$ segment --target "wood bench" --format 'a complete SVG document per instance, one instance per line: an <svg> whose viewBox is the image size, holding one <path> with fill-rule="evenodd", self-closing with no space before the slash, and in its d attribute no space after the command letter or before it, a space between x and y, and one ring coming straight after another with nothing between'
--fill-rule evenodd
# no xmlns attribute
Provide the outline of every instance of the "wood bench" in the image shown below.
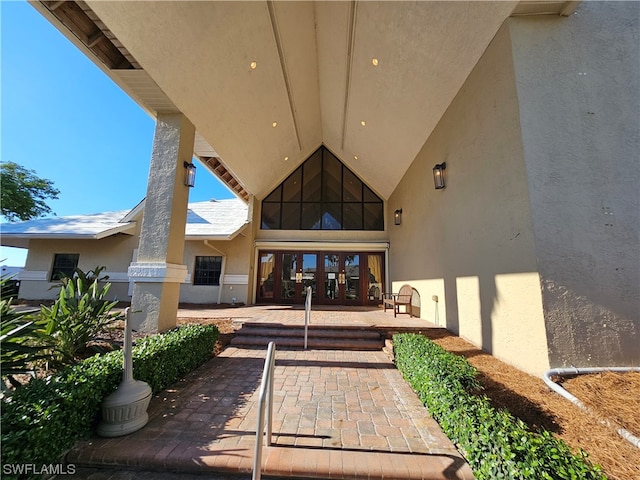
<svg viewBox="0 0 640 480"><path fill-rule="evenodd" d="M407 313L413 318L412 309L411 311L412 301L413 289L410 285L404 284L398 293L385 293L383 298L384 310L386 313L387 307L393 308L395 318L400 311L400 306L405 306L405 313Z"/></svg>

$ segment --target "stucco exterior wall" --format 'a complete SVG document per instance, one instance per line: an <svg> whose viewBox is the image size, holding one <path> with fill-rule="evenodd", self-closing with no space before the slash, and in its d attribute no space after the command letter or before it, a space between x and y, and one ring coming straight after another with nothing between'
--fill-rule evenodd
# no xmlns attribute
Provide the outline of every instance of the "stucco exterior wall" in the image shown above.
<svg viewBox="0 0 640 480"><path fill-rule="evenodd" d="M422 318L439 323L497 357L527 372L538 374L548 368L547 345L527 188L526 172L523 157L515 76L511 59L511 43L508 26L503 26L496 36L390 198L388 204L390 251L390 272L394 292L404 283L410 284L420 292ZM446 160L447 187L443 190L434 190L432 167ZM399 207L403 210L401 226L393 226L391 218L392 212Z"/></svg>
<svg viewBox="0 0 640 480"><path fill-rule="evenodd" d="M118 235L98 240L31 240L24 270L21 274L20 298L28 300L42 300L55 298L60 290L50 288L59 284L49 281L55 253L79 253L79 260L78 267L84 271L91 270L98 266L106 266L103 275L109 275L109 281L112 285L108 297L126 301L130 299L128 292L128 281L127 269L132 260L133 250L137 247L138 237L127 235Z"/></svg>
<svg viewBox="0 0 640 480"><path fill-rule="evenodd" d="M236 303L248 303L248 290L250 278L249 274L251 250L251 241L245 234L240 234L230 241L185 241L184 261L188 270L188 283L182 284L180 290L180 301L184 303L233 303L234 297ZM220 286L205 286L193 285L193 276L196 256L222 256L223 258Z"/></svg>
<svg viewBox="0 0 640 480"><path fill-rule="evenodd" d="M20 298L27 300L39 300L56 299L59 289L51 289L58 282L49 282L54 253L79 253L79 268L85 271L104 265L108 268L103 273L110 276L109 280L112 284L109 297L123 301L130 301L128 268L133 259L134 251L138 246L138 236L119 235L99 240L31 240L20 289ZM180 303L232 303L234 297L237 303L247 303L250 262L252 254L252 243L246 234L240 234L230 241L209 241L208 245L202 240L185 242L183 264L187 266L187 282L180 285ZM221 286L193 286L193 278L195 263L195 256L223 256Z"/></svg>
<svg viewBox="0 0 640 480"><path fill-rule="evenodd" d="M541 278L551 366L640 365L640 7L640 2L606 2L590 1L582 3L570 18L549 17L509 19L522 128L525 160L539 270Z"/></svg>

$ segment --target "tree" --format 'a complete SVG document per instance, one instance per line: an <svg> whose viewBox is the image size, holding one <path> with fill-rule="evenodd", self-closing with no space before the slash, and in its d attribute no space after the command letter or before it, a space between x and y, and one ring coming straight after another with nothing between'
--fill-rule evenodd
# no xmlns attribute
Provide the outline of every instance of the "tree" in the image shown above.
<svg viewBox="0 0 640 480"><path fill-rule="evenodd" d="M53 185L52 181L38 177L35 171L27 169L13 162L1 163L0 170L0 212L8 221L25 220L40 217L52 212L49 206L45 203L46 198L57 199L60 192Z"/></svg>

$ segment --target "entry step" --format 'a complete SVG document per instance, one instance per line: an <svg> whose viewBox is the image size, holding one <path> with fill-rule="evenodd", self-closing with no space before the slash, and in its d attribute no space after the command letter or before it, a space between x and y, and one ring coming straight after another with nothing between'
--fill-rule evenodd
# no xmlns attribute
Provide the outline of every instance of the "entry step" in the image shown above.
<svg viewBox="0 0 640 480"><path fill-rule="evenodd" d="M380 332L360 327L329 326L325 325L321 326L310 325L308 328L307 347L313 349L360 350L381 350L385 344ZM230 344L236 347L244 347L248 348L265 347L272 341L280 348L304 348L304 325L290 325L246 322L236 333Z"/></svg>

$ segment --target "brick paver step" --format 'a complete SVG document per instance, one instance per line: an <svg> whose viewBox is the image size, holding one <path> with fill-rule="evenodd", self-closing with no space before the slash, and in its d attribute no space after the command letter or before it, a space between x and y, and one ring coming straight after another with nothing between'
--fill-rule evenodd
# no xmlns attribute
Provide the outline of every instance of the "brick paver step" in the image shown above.
<svg viewBox="0 0 640 480"><path fill-rule="evenodd" d="M307 343L308 349L321 349L352 350L373 351L382 349L384 342L380 339L376 340L372 339L349 339L309 337ZM235 347L266 347L272 341L276 344L278 348L304 348L304 338L293 337L255 336L244 335L239 337L237 336L231 340L231 345Z"/></svg>
<svg viewBox="0 0 640 480"><path fill-rule="evenodd" d="M338 326L321 326L315 325L307 329L307 347L313 349L364 350L362 351L379 350L384 346L384 340L378 331L359 328L342 328ZM305 326L276 324L254 323L246 323L237 331L230 344L237 347L266 347L272 340L279 348L304 348Z"/></svg>
<svg viewBox="0 0 640 480"><path fill-rule="evenodd" d="M366 339L373 339L378 340L382 337L379 332L374 330L358 329L346 329L322 327L312 327L308 329L308 337L329 338L343 338ZM236 335L268 336L289 337L304 337L304 327L290 326L274 326L270 327L260 324L253 324L249 325L245 324L242 328L236 331Z"/></svg>
<svg viewBox="0 0 640 480"><path fill-rule="evenodd" d="M319 321L316 323L308 323L308 329L321 329L345 331L354 330L359 331L372 329L373 325L353 324L333 324ZM303 321L292 323L294 322L285 323L270 321L269 322L263 321L254 322L246 321L242 323L242 327L283 328L304 328L304 323Z"/></svg>

